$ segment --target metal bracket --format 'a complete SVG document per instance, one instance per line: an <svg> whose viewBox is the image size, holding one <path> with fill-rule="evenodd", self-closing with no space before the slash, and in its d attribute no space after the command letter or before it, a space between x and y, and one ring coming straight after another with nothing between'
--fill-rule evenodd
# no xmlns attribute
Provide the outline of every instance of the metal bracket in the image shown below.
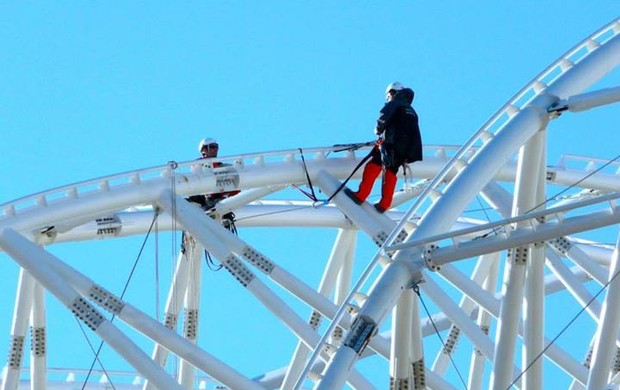
<svg viewBox="0 0 620 390"><path fill-rule="evenodd" d="M249 246L246 246L243 251L242 256L248 260L252 264L269 275L276 266L271 262L263 255L259 252Z"/></svg>
<svg viewBox="0 0 620 390"><path fill-rule="evenodd" d="M430 245L425 246L423 251L422 256L427 266L430 270L435 272L441 269L441 267L435 264L432 259L432 253L436 248L437 250L438 246L434 244L430 244Z"/></svg>
<svg viewBox="0 0 620 390"><path fill-rule="evenodd" d="M255 277L255 275L235 256L231 254L226 260L223 264L226 269L245 287L247 287Z"/></svg>

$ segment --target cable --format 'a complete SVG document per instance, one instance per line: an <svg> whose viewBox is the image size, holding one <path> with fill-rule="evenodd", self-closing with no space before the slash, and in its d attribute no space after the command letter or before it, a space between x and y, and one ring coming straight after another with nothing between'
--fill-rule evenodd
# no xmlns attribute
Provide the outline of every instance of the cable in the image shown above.
<svg viewBox="0 0 620 390"><path fill-rule="evenodd" d="M544 354L557 340L578 318L598 297L611 283L620 274L620 270L614 274L612 278L601 287L597 292L565 326L543 349L526 367L507 388L507 390L511 388ZM591 176L597 173L612 163L620 158L620 154L608 161L600 167L586 175L582 178L566 188L525 213L526 214L535 210L541 206L556 198L563 193L576 186Z"/></svg>
<svg viewBox="0 0 620 390"><path fill-rule="evenodd" d="M302 189L297 187L298 189L316 203L318 200L315 193L307 167L305 160L305 159L302 148L298 148L300 155L305 175L307 180L307 184L311 191L311 193L310 194Z"/></svg>
<svg viewBox="0 0 620 390"><path fill-rule="evenodd" d="M445 351L446 350L446 346L442 337L441 336L439 331L425 303L421 296L419 287L417 284L412 287L414 292L417 294L419 299L422 304L431 323ZM466 390L467 390L467 386L462 375L455 362L452 356L452 353L448 353L448 356L454 369L455 369L460 380Z"/></svg>
<svg viewBox="0 0 620 390"><path fill-rule="evenodd" d="M526 214L533 211L552 200L556 198L565 192L573 188L588 178L597 173L606 167L620 158L620 154L612 159L607 161L605 164L589 173L582 178L577 181L553 196L547 199L536 206L529 210L523 214Z"/></svg>
<svg viewBox="0 0 620 390"><path fill-rule="evenodd" d="M507 388L506 390L509 390L533 365L537 360L541 358L544 354L557 340L578 318L598 297L614 280L614 279L620 275L620 270L615 273L611 279L602 286L599 290L564 327L543 349L526 367L515 379Z"/></svg>
<svg viewBox="0 0 620 390"><path fill-rule="evenodd" d="M75 319L79 326L81 331L84 336L91 351L95 356L96 361L98 362L101 367L104 374L108 380L108 382L113 389L116 389L112 381L110 376L107 372L103 364L100 360L98 356L98 352L99 351L95 352L94 347L85 331L84 327L76 315ZM89 371L87 376L87 380L90 375L92 370L92 365ZM83 390L86 383L85 383L82 388Z"/></svg>
<svg viewBox="0 0 620 390"><path fill-rule="evenodd" d="M144 249L149 236L155 223L158 218L159 213L156 208L153 220L147 232L145 239L144 239L136 259L131 270L122 292L119 299L122 300L128 288L130 282L137 266L139 260ZM103 346L104 342L103 339L99 345L84 382L80 390L84 390L94 367L95 364L98 360L105 373L105 369L99 360L99 355ZM113 322L115 318L115 314L113 314L109 322Z"/></svg>

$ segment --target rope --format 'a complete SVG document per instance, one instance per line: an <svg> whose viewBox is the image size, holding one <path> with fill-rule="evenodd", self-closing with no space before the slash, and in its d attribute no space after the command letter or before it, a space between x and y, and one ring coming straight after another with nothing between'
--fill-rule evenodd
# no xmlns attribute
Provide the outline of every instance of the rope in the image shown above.
<svg viewBox="0 0 620 390"><path fill-rule="evenodd" d="M85 331L84 327L76 315L75 319L91 351L95 356L95 361L98 362L105 376L108 380L109 385L115 390L116 389L112 381L110 376L99 358L99 350L95 351L94 347ZM92 365L88 373L86 381L87 381L92 371L93 367ZM86 382L82 386L82 390L85 388ZM101 344L100 346L99 348L101 348ZM93 364L94 366L94 361Z"/></svg>
<svg viewBox="0 0 620 390"><path fill-rule="evenodd" d="M597 292L581 309L564 327L543 349L526 367L515 379L507 388L506 390L509 390L544 354L558 339L578 318L598 297L620 274L620 270L614 274L612 278L601 287Z"/></svg>
<svg viewBox="0 0 620 390"><path fill-rule="evenodd" d="M593 175L599 172L606 167L612 163L620 159L620 153L617 156L609 160L604 164L602 166L591 172L590 172L583 177L561 191L550 197L545 200L522 214L525 215L536 210L540 207L559 197L561 195L567 191L575 187L582 182ZM499 228L495 228L490 232L486 233L476 237L474 239L486 238L486 237L499 231Z"/></svg>
<svg viewBox="0 0 620 390"><path fill-rule="evenodd" d="M145 247L146 243L159 214L157 210L155 210L154 217L148 230L145 239L144 239L136 259L133 265L129 275L119 299L122 300L128 288L130 282L136 269L137 265ZM80 390L84 390L87 384L93 369L96 362L99 362L103 370L105 373L105 369L99 360L99 355L104 343L103 339L99 345L86 377L82 386ZM113 322L115 318L115 314L113 314L109 322ZM110 380L109 376L105 376Z"/></svg>
<svg viewBox="0 0 620 390"><path fill-rule="evenodd" d="M315 202L318 202L318 198L316 196L307 167L305 160L305 159L302 148L298 148L300 155L303 167L307 182L307 186L311 189L311 193L309 193L298 187L297 188L308 197Z"/></svg>
<svg viewBox="0 0 620 390"><path fill-rule="evenodd" d="M371 158L374 151L377 147L376 142L375 145L371 150L358 164L353 170L349 176L344 180L336 190L325 202L325 203L329 203L346 185L347 183L362 165L363 165Z"/></svg>
<svg viewBox="0 0 620 390"><path fill-rule="evenodd" d="M332 195L327 199L321 202L317 197L312 184L305 160L302 148L298 148L307 182L307 184L311 191L311 194L297 186L294 186L314 202L320 202L327 205L339 192L343 190L348 182L359 169L363 165L371 158L374 151L377 146L377 142L366 142L368 143L342 145L346 147L335 151L355 150L368 145L374 144L374 146L371 150L358 164L351 173L340 185Z"/></svg>
<svg viewBox="0 0 620 390"><path fill-rule="evenodd" d="M412 287L414 292L416 293L425 310L426 313L444 349L447 350L446 345L425 303L421 296L419 287L417 284ZM467 386L462 375L455 362L452 356L452 353L447 353L453 367L457 373L458 376L465 390L467 390Z"/></svg>
<svg viewBox="0 0 620 390"><path fill-rule="evenodd" d="M584 176L584 177L572 184L555 195L549 198L542 202L538 205L529 210L525 214L533 211L552 200L556 198L565 192L573 188L588 178L595 174L599 172L606 167L620 158L620 154L608 161L600 167Z"/></svg>

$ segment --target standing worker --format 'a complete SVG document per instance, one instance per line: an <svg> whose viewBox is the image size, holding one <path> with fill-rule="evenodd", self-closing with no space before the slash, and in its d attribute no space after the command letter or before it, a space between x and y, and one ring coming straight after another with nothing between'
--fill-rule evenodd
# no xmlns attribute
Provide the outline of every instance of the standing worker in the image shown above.
<svg viewBox="0 0 620 390"><path fill-rule="evenodd" d="M418 115L411 105L414 98L414 91L399 82L395 82L388 85L386 89L386 103L381 110L375 129L375 134L380 136L379 140L372 151L372 158L365 166L358 191L354 192L347 188L343 191L358 205L365 201L371 192L375 181L380 173L384 171L382 183L381 200L373 206L379 213L383 213L391 207L394 192L397 181L397 173L400 166L422 160L422 144L418 121Z"/></svg>

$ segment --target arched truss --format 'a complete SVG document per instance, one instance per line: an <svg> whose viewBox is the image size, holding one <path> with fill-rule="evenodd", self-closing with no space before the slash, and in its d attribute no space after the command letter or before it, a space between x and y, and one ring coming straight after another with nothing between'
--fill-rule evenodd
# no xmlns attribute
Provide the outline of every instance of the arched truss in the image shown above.
<svg viewBox="0 0 620 390"><path fill-rule="evenodd" d="M46 289L74 313L147 380L116 388L192 388L196 383L196 369L231 389L315 387L321 389L342 388L346 383L358 389L378 387L356 363L359 359L389 361L389 379L391 388L462 389L461 379L447 371L458 341L468 351L462 380L469 389L518 387L541 388L545 373L543 362L553 362L572 383L571 388L603 388L613 373L612 359L619 354L615 345L620 319L612 308L620 298L619 281L607 282L618 270L618 254L612 246L577 238L576 234L619 224L618 195L620 177L609 169L619 167L617 162L604 166L600 159L565 156L557 166L546 162L546 124L567 110L575 112L620 100L619 88L582 93L620 62L620 18L593 34L553 64L511 99L462 148L425 147L425 160L412 166L417 183L396 195L394 205L409 209L379 215L368 203L357 207L341 192L327 205L310 207L310 202L268 200L271 194L310 181L330 196L369 149L346 146L263 153L222 158L223 166L214 167L209 161L178 163L100 178L39 193L0 206L0 247L22 267L13 318L9 358L3 374L2 389L14 389L18 385L28 321L32 323L31 381L36 388L46 389L45 315L42 294ZM202 246L208 249L243 287L275 317L282 321L299 342L287 365L253 380L201 347L198 341ZM187 233L170 286L163 323L139 310L140 304L122 300L44 248L55 243L146 234L156 214L158 230L171 230L180 225ZM318 287L309 285L297 270L265 255L270 243L251 245L222 227L217 219L228 211L235 211L241 231L255 227L313 227L337 229L338 233ZM576 352L553 343L544 317L546 300L557 292L573 307L584 306L594 325L583 348ZM191 194L236 190L242 193L220 202L210 216L184 199ZM375 255L364 255L362 277L351 287L354 252L359 231L378 245ZM125 330L110 321L105 310L154 341L152 355L140 349ZM493 222L467 218L463 212L478 196L495 210ZM547 186L582 189L569 199L548 201ZM169 351L182 362L173 373L165 363ZM604 298L588 303L599 286L606 286ZM430 319L419 304L432 301L434 312ZM445 345L437 346L434 326L444 335ZM46 388L70 388L62 383L49 383ZM274 291L275 284L287 291L288 297ZM266 348L258 336L252 348ZM305 303L302 310L290 297ZM177 329L183 312L183 330ZM476 264L467 270L459 264Z"/></svg>

